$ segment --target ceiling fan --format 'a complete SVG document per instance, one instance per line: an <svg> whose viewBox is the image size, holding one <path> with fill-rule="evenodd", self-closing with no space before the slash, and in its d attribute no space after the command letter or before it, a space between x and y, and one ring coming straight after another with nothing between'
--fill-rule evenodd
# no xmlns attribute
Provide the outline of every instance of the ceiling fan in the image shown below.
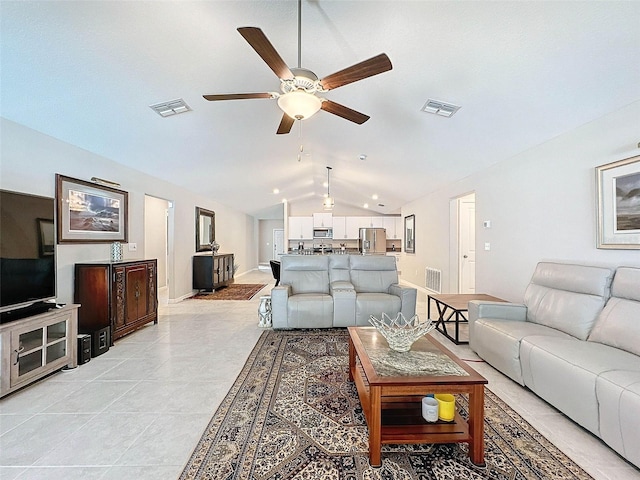
<svg viewBox="0 0 640 480"><path fill-rule="evenodd" d="M282 92L248 93L203 95L206 100L213 101L247 99L277 99L278 105L284 113L276 134L288 134L296 120L307 119L321 109L358 124L366 122L370 117L353 109L316 95L391 70L392 65L387 55L383 53L320 79L310 70L301 68L301 13L299 0L298 5L298 67L290 69L259 27L243 27L236 29L276 75L280 80L280 88Z"/></svg>

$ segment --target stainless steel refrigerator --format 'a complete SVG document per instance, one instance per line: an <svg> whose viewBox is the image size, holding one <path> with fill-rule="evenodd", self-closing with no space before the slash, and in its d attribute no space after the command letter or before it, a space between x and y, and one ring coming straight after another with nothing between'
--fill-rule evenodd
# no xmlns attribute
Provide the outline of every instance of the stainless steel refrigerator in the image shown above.
<svg viewBox="0 0 640 480"><path fill-rule="evenodd" d="M359 251L363 254L386 254L386 230L383 228L359 228Z"/></svg>

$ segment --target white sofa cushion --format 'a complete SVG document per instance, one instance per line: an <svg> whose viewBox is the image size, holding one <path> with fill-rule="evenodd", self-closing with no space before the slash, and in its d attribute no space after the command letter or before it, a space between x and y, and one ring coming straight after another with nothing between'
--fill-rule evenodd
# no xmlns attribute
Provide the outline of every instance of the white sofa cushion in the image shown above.
<svg viewBox="0 0 640 480"><path fill-rule="evenodd" d="M600 437L615 450L636 465L640 465L640 418L638 414L640 410L640 360L637 361L636 370L615 370L603 373L596 379L596 394L599 406L600 430Z"/></svg>
<svg viewBox="0 0 640 480"><path fill-rule="evenodd" d="M355 288L358 293L388 293L391 285L398 283L398 278L395 257L378 255L366 256L350 255L350 279Z"/></svg>
<svg viewBox="0 0 640 480"><path fill-rule="evenodd" d="M530 283L525 291L524 302L527 307L527 321L547 326L562 331L582 340L586 340L597 318L609 296L613 270L609 268L541 262L537 266Z"/></svg>
<svg viewBox="0 0 640 480"><path fill-rule="evenodd" d="M612 296L599 316L588 339L592 342L596 342L615 347L640 356L640 268L620 267L617 271L612 284Z"/></svg>
<svg viewBox="0 0 640 480"><path fill-rule="evenodd" d="M567 334L535 323L492 318L480 318L474 321L474 351L488 363L520 384L524 385L520 363L520 344L522 339L530 335L548 335L566 338L573 338Z"/></svg>
<svg viewBox="0 0 640 480"><path fill-rule="evenodd" d="M281 264L281 279L280 283L284 285L290 285L292 295L311 293L316 293L329 294L329 262L327 256L321 256L289 255L282 257Z"/></svg>
<svg viewBox="0 0 640 480"><path fill-rule="evenodd" d="M579 341L574 338L565 338L542 335L535 335L522 338L520 356L523 379L526 386L574 420L595 434L599 434L598 402L595 394L596 388L596 380L601 374L613 370L621 370L638 363L638 357L627 352L594 342Z"/></svg>

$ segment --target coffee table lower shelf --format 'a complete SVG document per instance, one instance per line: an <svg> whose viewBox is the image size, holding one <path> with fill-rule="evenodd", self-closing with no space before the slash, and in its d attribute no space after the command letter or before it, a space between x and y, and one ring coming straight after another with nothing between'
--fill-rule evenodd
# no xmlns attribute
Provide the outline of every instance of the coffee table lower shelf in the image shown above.
<svg viewBox="0 0 640 480"><path fill-rule="evenodd" d="M372 417L376 410L372 403L370 388L360 362L356 360L356 364L351 373L354 380L369 429L370 441L370 462L373 467L381 466L381 454L379 445L385 444L460 443L471 443L473 439L469 432L468 422L457 411L453 422L440 421L433 423L427 423L421 415L421 399L426 393L391 396L380 396L380 406L381 418L379 436L376 430L376 420Z"/></svg>

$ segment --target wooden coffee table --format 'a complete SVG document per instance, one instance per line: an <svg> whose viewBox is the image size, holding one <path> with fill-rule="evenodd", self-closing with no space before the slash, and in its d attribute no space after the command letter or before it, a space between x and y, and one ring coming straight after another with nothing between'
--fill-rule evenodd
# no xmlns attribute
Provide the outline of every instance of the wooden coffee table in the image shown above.
<svg viewBox="0 0 640 480"><path fill-rule="evenodd" d="M463 362L430 335L426 335L414 343L410 351L405 353L393 352L385 340L374 327L348 327L349 337L349 380L355 382L369 430L369 461L373 467L381 466L381 444L445 443L464 442L469 443L469 457L475 465L484 465L484 443L483 434L484 412L484 386L488 381ZM466 421L457 411L453 422L426 423L421 414L421 398L430 393L469 394L469 413Z"/></svg>

